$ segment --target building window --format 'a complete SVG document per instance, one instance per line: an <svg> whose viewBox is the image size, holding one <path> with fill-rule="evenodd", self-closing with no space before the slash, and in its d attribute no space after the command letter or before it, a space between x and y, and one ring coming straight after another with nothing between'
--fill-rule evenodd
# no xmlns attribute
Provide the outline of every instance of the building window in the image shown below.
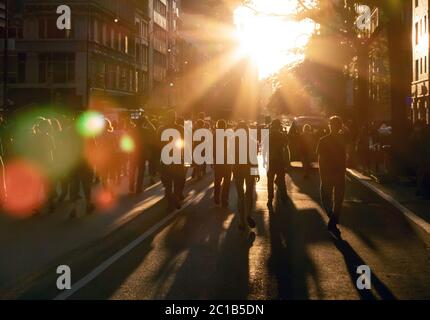
<svg viewBox="0 0 430 320"><path fill-rule="evenodd" d="M148 77L147 73L143 73L142 76L141 84L141 88L142 92L146 92L147 91L148 83Z"/></svg>
<svg viewBox="0 0 430 320"><path fill-rule="evenodd" d="M105 88L106 84L106 65L103 61L98 61L93 64L92 65L91 82L92 86L96 87L97 88Z"/></svg>
<svg viewBox="0 0 430 320"><path fill-rule="evenodd" d="M419 3L419 0L414 0L415 2L415 7L418 7Z"/></svg>
<svg viewBox="0 0 430 320"><path fill-rule="evenodd" d="M146 39L148 39L148 24L145 22L143 22L142 25L142 37Z"/></svg>
<svg viewBox="0 0 430 320"><path fill-rule="evenodd" d="M61 30L57 28L56 23L56 19L53 19L49 18L47 19L39 19L38 22L38 27L39 39L66 39L73 38L74 34L74 32L73 34L74 29L72 24L72 29L68 30Z"/></svg>
<svg viewBox="0 0 430 320"><path fill-rule="evenodd" d="M418 58L415 62L415 81L418 81L419 79L419 62Z"/></svg>
<svg viewBox="0 0 430 320"><path fill-rule="evenodd" d="M8 29L8 37L11 39L23 39L23 30L22 25L18 26L10 26ZM0 37L4 37L4 32L2 28L0 35Z"/></svg>
<svg viewBox="0 0 430 320"><path fill-rule="evenodd" d="M115 65L111 64L108 64L107 67L107 74L108 72L107 81L107 87L110 89L114 89L116 85L116 70Z"/></svg>
<svg viewBox="0 0 430 320"><path fill-rule="evenodd" d="M113 50L116 46L116 42L115 31L112 27L110 34L110 46Z"/></svg>
<svg viewBox="0 0 430 320"><path fill-rule="evenodd" d="M118 89L120 85L120 66L116 66L115 79L116 77L115 81L116 79L115 84L115 88Z"/></svg>
<svg viewBox="0 0 430 320"><path fill-rule="evenodd" d="M167 13L167 10L166 5L159 0L155 0L154 8L156 12L157 12L163 16L164 17L166 17Z"/></svg>
<svg viewBox="0 0 430 320"><path fill-rule="evenodd" d="M136 21L135 24L135 29L136 35L140 37L142 36L142 32L141 23L138 21Z"/></svg>
<svg viewBox="0 0 430 320"><path fill-rule="evenodd" d="M71 83L75 81L75 57L74 53L40 53L39 56L39 83Z"/></svg>
<svg viewBox="0 0 430 320"><path fill-rule="evenodd" d="M94 41L97 43L102 43L103 39L103 31L102 26L97 19L95 19L93 24L94 32L93 30L94 37Z"/></svg>
<svg viewBox="0 0 430 320"><path fill-rule="evenodd" d="M98 21L95 19L93 23L93 27L94 41L98 43L100 42L99 34L99 30Z"/></svg>
<svg viewBox="0 0 430 320"><path fill-rule="evenodd" d="M9 55L8 68L8 82L11 83L25 83L26 79L26 54L24 53L17 53L19 54ZM4 70L3 60L3 56L0 56L0 70ZM3 75L0 80L1 82L3 79Z"/></svg>
<svg viewBox="0 0 430 320"><path fill-rule="evenodd" d="M148 48L147 46L143 46L142 51L142 55L143 63L144 65L148 65L148 58L149 56L148 52Z"/></svg>
<svg viewBox="0 0 430 320"><path fill-rule="evenodd" d="M127 70L126 68L120 68L120 84L119 89L124 90L122 91L127 91L128 82L127 75L128 75Z"/></svg>
<svg viewBox="0 0 430 320"><path fill-rule="evenodd" d="M142 63L141 51L141 47L138 45L136 45L135 52L136 61L139 63Z"/></svg>
<svg viewBox="0 0 430 320"><path fill-rule="evenodd" d="M418 45L419 41L419 25L417 21L415 24L415 44Z"/></svg>
<svg viewBox="0 0 430 320"><path fill-rule="evenodd" d="M135 70L134 72L131 68L129 71L129 91L135 92Z"/></svg>
<svg viewBox="0 0 430 320"><path fill-rule="evenodd" d="M105 46L107 46L107 26L104 22L102 29L102 44Z"/></svg>
<svg viewBox="0 0 430 320"><path fill-rule="evenodd" d="M134 91L137 92L139 91L140 82L139 79L139 71L135 71L134 76Z"/></svg>
<svg viewBox="0 0 430 320"><path fill-rule="evenodd" d="M154 57L154 63L159 66L165 68L166 66L167 60L166 62L166 57L165 55L158 52L155 52Z"/></svg>
<svg viewBox="0 0 430 320"><path fill-rule="evenodd" d="M127 55L129 51L129 47L128 36L125 36L124 39L124 51Z"/></svg>

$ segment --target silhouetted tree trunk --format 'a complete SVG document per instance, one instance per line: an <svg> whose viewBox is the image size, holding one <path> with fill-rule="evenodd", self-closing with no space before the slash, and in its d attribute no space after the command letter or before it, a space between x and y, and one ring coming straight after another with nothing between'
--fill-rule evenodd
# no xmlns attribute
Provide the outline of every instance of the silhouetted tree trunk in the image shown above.
<svg viewBox="0 0 430 320"><path fill-rule="evenodd" d="M393 133L392 142L393 154L396 160L394 164L396 169L400 171L408 155L406 154L407 140L408 110L410 108L407 97L410 96L411 74L411 50L412 52L411 37L412 24L409 14L412 6L410 1L390 0L384 0L384 8L388 18L386 26L387 30L388 38L391 86L391 108Z"/></svg>

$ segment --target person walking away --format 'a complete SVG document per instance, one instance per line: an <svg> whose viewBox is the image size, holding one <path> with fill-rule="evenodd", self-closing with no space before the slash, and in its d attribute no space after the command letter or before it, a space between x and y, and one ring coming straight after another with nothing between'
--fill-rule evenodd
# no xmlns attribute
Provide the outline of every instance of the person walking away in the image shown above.
<svg viewBox="0 0 430 320"><path fill-rule="evenodd" d="M94 137L82 138L76 129L75 119L73 119L70 126L67 130L67 136L69 140L68 146L72 154L77 154L77 160L75 165L70 174L70 201L75 205L70 213L70 218L77 218L77 209L78 201L80 198L81 185L86 202L85 214L90 214L94 211L95 207L92 201L92 184L94 171L90 164L87 161L86 155L91 154L97 148L96 144L96 140Z"/></svg>
<svg viewBox="0 0 430 320"><path fill-rule="evenodd" d="M50 186L42 185L41 186L43 190L41 190L46 199L46 206L48 213L52 213L54 210L54 198L56 179L53 169L55 166L55 141L54 141L52 124L49 119L42 118L37 120L36 124L34 128L33 145L31 146L35 152L34 155L34 162L48 179ZM36 212L38 215L40 212Z"/></svg>
<svg viewBox="0 0 430 320"><path fill-rule="evenodd" d="M267 205L269 209L273 209L274 189L275 180L282 199L286 201L287 191L285 180L285 178L287 163L286 155L288 154L288 143L286 135L282 132L282 125L280 120L274 119L270 127L268 160L266 161L268 164L267 172L268 200Z"/></svg>
<svg viewBox="0 0 430 320"><path fill-rule="evenodd" d="M56 156L59 162L63 162L68 161L68 163L72 163L68 159L72 153L74 157L81 151L77 150L71 150L70 147L75 145L74 141L71 141L74 139L73 132L73 120L67 116L62 116L62 122L60 122L62 129L57 138L58 141L57 146L57 151ZM60 177L60 193L57 200L59 202L63 202L69 195L71 184L72 175L71 177L70 167L68 167L67 170L62 170L62 173Z"/></svg>
<svg viewBox="0 0 430 320"><path fill-rule="evenodd" d="M245 232L256 227L255 220L250 216L253 209L253 196L255 185L260 179L259 175L255 176L251 174L251 169L258 172L258 168L251 164L249 157L249 151L247 155L247 163L243 164L240 164L239 149L239 143L235 143L236 150L235 155L235 161L233 167L233 177L237 195L237 207L240 221L239 224L239 230ZM235 130L245 130L247 135L247 146L249 146L249 128L245 122L239 122Z"/></svg>
<svg viewBox="0 0 430 320"><path fill-rule="evenodd" d="M346 156L346 143L343 134L343 122L340 117L336 116L330 118L329 124L330 133L320 139L317 149L321 185L320 189L323 208L329 217L328 230L335 238L340 239L341 233L337 226L339 223L344 198L345 190Z"/></svg>
<svg viewBox="0 0 430 320"><path fill-rule="evenodd" d="M159 122L157 118L153 117L150 121L155 129L151 138L149 149L148 172L149 170L150 179L150 183L151 185L155 184L156 180L156 177L159 170L160 155L160 151L158 147L156 134L158 130L159 126Z"/></svg>
<svg viewBox="0 0 430 320"><path fill-rule="evenodd" d="M131 120L127 128L127 134L132 140L134 144L134 148L129 154L129 168L128 173L129 171L129 193L131 194L136 193L136 177L140 160L142 146L142 142L140 141L140 137L136 123Z"/></svg>
<svg viewBox="0 0 430 320"><path fill-rule="evenodd" d="M299 147L301 155L302 161L302 165L304 173L304 179L308 179L310 174L311 166L313 155L315 149L314 144L314 138L312 126L306 123L303 127L302 132L299 139Z"/></svg>
<svg viewBox="0 0 430 320"><path fill-rule="evenodd" d="M176 114L173 110L166 114L165 124L159 128L157 135L160 148L159 147L160 152L169 142L162 141L161 137L164 130L171 129L178 130L181 134L181 141L176 141L175 146L181 149L181 164L165 164L160 157L160 168L161 180L165 189L165 194L168 204L168 211L172 211L174 208L179 209L181 208L183 199L184 199L183 192L185 184L186 174L186 169L184 163L184 147L183 143L184 135L184 126L177 123Z"/></svg>
<svg viewBox="0 0 430 320"><path fill-rule="evenodd" d="M229 204L229 195L230 187L232 176L232 168L231 164L228 164L227 157L227 146L228 146L226 137L223 142L224 152L224 160L223 164L217 164L217 148L216 131L213 136L214 136L214 145L213 149L214 155L214 201L217 206L221 204L223 208L228 208ZM227 125L226 121L221 119L217 122L216 129L227 130Z"/></svg>
<svg viewBox="0 0 430 320"><path fill-rule="evenodd" d="M144 177L146 169L146 163L150 158L150 154L151 144L155 134L156 130L152 123L148 120L147 116L143 116L137 128L138 131L140 144L141 148L140 153L138 157L138 172L136 186L136 193L142 193L144 188Z"/></svg>
<svg viewBox="0 0 430 320"><path fill-rule="evenodd" d="M202 164L193 163L193 170L192 177L197 180L201 180L203 177L205 172L204 171L204 165ZM196 122L194 129L196 131L200 129L204 129L205 127L205 123L202 119L198 119ZM194 142L193 140L193 152L195 148L203 142Z"/></svg>
<svg viewBox="0 0 430 320"><path fill-rule="evenodd" d="M111 143L111 149L110 153L111 155L109 175L112 190L114 190L114 187L119 187L121 183L121 173L122 161L124 153L120 147L120 143L123 132L122 131L117 120L112 120L111 125L112 131L110 135Z"/></svg>

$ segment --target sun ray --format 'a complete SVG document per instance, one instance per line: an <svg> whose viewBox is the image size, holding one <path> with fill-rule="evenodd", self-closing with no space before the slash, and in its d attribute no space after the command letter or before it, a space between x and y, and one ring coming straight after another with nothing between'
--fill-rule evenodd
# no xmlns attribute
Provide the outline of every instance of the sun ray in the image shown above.
<svg viewBox="0 0 430 320"><path fill-rule="evenodd" d="M234 67L239 60L235 50L231 49L210 59L201 65L185 74L182 81L187 93L184 97L181 112L186 112L200 99L216 84Z"/></svg>

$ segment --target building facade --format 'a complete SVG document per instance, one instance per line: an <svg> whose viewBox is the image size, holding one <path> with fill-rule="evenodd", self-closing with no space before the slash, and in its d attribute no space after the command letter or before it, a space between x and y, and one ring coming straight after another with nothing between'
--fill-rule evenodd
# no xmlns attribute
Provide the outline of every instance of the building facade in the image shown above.
<svg viewBox="0 0 430 320"><path fill-rule="evenodd" d="M411 88L412 101L410 117L414 123L419 120L424 120L427 124L430 123L429 106L429 77L430 73L429 66L429 4L429 0L412 0L413 23L412 46L413 48L412 53L413 59L412 63L413 67L413 76Z"/></svg>
<svg viewBox="0 0 430 320"><path fill-rule="evenodd" d="M61 104L76 109L94 108L105 109L131 109L144 108L152 101L157 101L152 107L164 107L165 103L158 98L152 99L152 96L160 97L165 96L156 90L167 83L167 59L169 38L166 0L94 0L90 1L74 0L22 0L19 10L9 11L9 16L13 18L9 24L8 37L14 40L8 51L8 85L7 96L17 108L33 104ZM71 30L59 30L56 25L58 15L56 11L57 7L64 4L71 8Z"/></svg>

